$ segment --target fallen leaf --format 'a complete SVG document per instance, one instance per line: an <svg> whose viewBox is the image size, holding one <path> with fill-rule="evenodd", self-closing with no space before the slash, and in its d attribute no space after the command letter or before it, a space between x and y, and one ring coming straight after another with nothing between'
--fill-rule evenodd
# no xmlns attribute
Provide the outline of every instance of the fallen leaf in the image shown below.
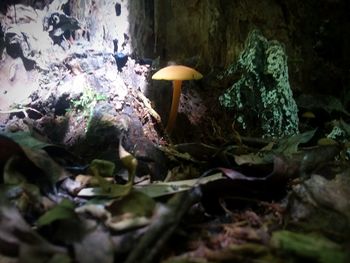
<svg viewBox="0 0 350 263"><path fill-rule="evenodd" d="M55 221L57 220L68 219L74 218L74 219L78 218L74 211L75 207L73 203L67 199L63 199L60 204L57 205L48 211L39 218L36 223L38 227L41 227L50 224Z"/></svg>
<svg viewBox="0 0 350 263"><path fill-rule="evenodd" d="M114 255L113 246L111 241L110 234L102 226L98 226L89 230L79 242L75 242L74 245L75 258L77 262L92 263L100 262L101 263L114 263Z"/></svg>
<svg viewBox="0 0 350 263"><path fill-rule="evenodd" d="M341 246L324 237L320 235L305 234L283 230L274 232L271 239L271 246L278 250L280 253L284 253L290 257L290 253L294 255L305 260L310 260L315 262L326 263L332 262L333 263L340 263L347 262L350 258L347 254L341 247Z"/></svg>
<svg viewBox="0 0 350 263"><path fill-rule="evenodd" d="M1 254L18 258L18 262L39 263L49 262L52 259L58 254L62 256L62 258L67 258L67 251L65 248L54 245L48 242L35 232L32 229L22 218L17 209L2 203L0 207L0 250Z"/></svg>

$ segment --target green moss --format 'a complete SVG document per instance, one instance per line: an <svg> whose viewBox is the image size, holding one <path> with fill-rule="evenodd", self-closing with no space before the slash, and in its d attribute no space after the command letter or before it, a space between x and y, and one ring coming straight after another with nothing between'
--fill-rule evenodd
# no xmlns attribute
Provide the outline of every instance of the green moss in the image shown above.
<svg viewBox="0 0 350 263"><path fill-rule="evenodd" d="M332 130L328 135L327 138L333 139L335 140L340 139L340 140L344 138L346 135L345 131L341 128L337 126L334 126Z"/></svg>
<svg viewBox="0 0 350 263"><path fill-rule="evenodd" d="M219 97L220 103L225 107L234 109L234 116L236 123L243 130L254 130L256 135L260 135L263 137L281 137L291 135L298 133L298 121L297 108L289 83L287 60L287 56L283 45L277 41L269 41L257 30L253 30L248 36L243 50L237 62L227 70L226 75L233 75L238 76L238 81L236 82Z"/></svg>

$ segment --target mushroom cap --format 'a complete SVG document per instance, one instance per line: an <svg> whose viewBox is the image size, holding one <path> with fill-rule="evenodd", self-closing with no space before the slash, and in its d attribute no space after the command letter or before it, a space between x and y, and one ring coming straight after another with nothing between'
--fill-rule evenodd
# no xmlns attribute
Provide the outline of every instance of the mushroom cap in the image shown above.
<svg viewBox="0 0 350 263"><path fill-rule="evenodd" d="M310 111L308 111L304 112L301 116L304 118L309 119L317 118L316 117L314 113Z"/></svg>
<svg viewBox="0 0 350 263"><path fill-rule="evenodd" d="M196 80L200 79L204 76L203 75L197 71L189 67L181 65L172 65L163 68L156 72L152 77L152 79L161 80Z"/></svg>

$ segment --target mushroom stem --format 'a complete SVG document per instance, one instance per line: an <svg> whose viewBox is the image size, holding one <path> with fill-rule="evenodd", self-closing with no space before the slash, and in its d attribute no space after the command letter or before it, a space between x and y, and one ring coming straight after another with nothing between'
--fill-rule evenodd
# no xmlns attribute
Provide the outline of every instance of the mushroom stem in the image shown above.
<svg viewBox="0 0 350 263"><path fill-rule="evenodd" d="M173 80L173 90L172 103L170 112L167 124L166 131L169 133L173 132L172 131L176 120L178 109L180 97L181 92L182 80Z"/></svg>

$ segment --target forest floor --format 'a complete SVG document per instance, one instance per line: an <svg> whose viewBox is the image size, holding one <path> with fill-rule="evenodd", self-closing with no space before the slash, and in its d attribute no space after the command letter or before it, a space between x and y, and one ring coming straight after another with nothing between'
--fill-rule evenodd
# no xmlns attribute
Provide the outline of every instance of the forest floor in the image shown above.
<svg viewBox="0 0 350 263"><path fill-rule="evenodd" d="M118 67L114 54L91 50L87 42L82 41L77 43L67 43L66 48L55 44L45 58L37 57L36 67L30 70L26 69L23 57L14 58L3 51L0 64L0 168L2 172L0 191L0 262L248 262L345 262L349 260L350 230L350 191L349 144L350 130L348 113L335 107L324 113L322 104L300 118L301 133L282 139L263 139L244 136L236 131L229 120L231 115L218 105L219 92L213 80L205 79L200 84L186 83L181 97L178 120L172 134L166 134L163 125L167 117L171 100L170 83L151 81L155 66L130 57L122 67Z"/></svg>

